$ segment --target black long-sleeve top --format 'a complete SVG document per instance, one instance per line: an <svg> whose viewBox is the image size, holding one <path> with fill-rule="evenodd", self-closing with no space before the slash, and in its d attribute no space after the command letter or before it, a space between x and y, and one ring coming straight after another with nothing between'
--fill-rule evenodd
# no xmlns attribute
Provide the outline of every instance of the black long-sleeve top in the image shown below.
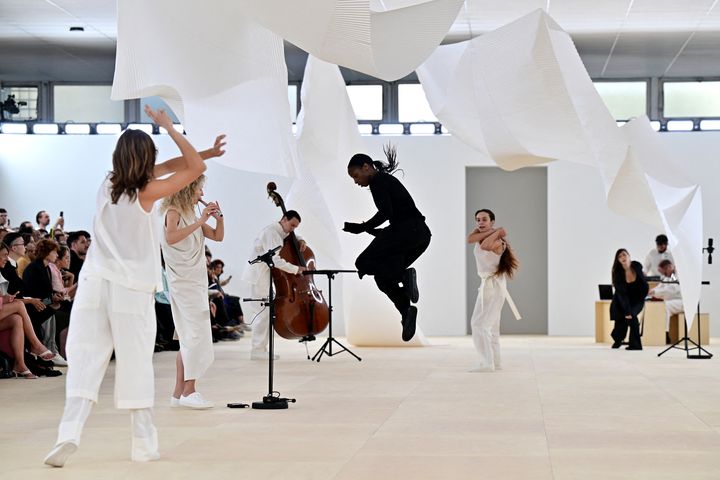
<svg viewBox="0 0 720 480"><path fill-rule="evenodd" d="M0 271L3 277L9 282L8 289L8 294L12 295L13 294L19 293L18 297L20 298L28 296L26 291L25 284L19 276L17 272L17 268L11 264L9 260L8 260L5 265Z"/></svg>
<svg viewBox="0 0 720 480"><path fill-rule="evenodd" d="M414 202L408 191L397 178L384 172L378 172L370 181L369 186L373 199L378 211L375 215L365 222L364 226L367 230L376 228L387 220L391 225L404 222L411 220L425 220L425 218L416 207Z"/></svg>
<svg viewBox="0 0 720 480"><path fill-rule="evenodd" d="M642 270L642 266L638 261L632 261L630 267L636 272L636 280L630 284L626 280L623 268L618 270L613 277L613 283L615 290L611 304L611 317L613 320L630 315L637 315L644 305L644 301L648 293L649 287Z"/></svg>
<svg viewBox="0 0 720 480"><path fill-rule="evenodd" d="M23 273L23 281L26 287L25 296L41 299L50 298L53 292L50 269L44 264L42 260L35 260L27 265Z"/></svg>

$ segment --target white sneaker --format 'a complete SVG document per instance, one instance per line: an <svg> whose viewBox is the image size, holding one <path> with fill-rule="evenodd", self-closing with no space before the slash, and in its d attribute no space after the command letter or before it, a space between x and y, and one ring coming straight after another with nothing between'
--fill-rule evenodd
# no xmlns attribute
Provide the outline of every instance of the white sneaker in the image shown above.
<svg viewBox="0 0 720 480"><path fill-rule="evenodd" d="M151 436L146 438L136 437L133 436L131 442L131 460L137 462L144 462L158 460L160 456L158 449L157 429L153 426Z"/></svg>
<svg viewBox="0 0 720 480"><path fill-rule="evenodd" d="M55 467L63 467L69 456L73 454L78 449L78 445L72 442L68 441L57 444L45 458L43 463Z"/></svg>
<svg viewBox="0 0 720 480"><path fill-rule="evenodd" d="M171 396L170 401L170 407L173 408L178 407L180 406L179 401L179 399L174 397L175 396Z"/></svg>
<svg viewBox="0 0 720 480"><path fill-rule="evenodd" d="M59 354L55 354L55 356L49 361L52 361L55 366L60 366L64 367L68 366L68 364L66 360L60 355Z"/></svg>
<svg viewBox="0 0 720 480"><path fill-rule="evenodd" d="M253 360L268 360L269 358L269 352L267 351L262 351L252 350L251 352L250 359ZM273 356L273 360L277 360L280 358L279 355L275 354Z"/></svg>
<svg viewBox="0 0 720 480"><path fill-rule="evenodd" d="M187 396L181 396L178 402L179 406L180 406L192 409L208 409L213 407L214 405L212 402L205 400L199 392L194 392Z"/></svg>

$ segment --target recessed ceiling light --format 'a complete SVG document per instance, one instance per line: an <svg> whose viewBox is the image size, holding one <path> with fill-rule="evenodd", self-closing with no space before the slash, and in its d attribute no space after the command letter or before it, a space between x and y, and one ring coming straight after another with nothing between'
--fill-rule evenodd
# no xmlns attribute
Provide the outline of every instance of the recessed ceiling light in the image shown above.
<svg viewBox="0 0 720 480"><path fill-rule="evenodd" d="M71 26L69 29L70 32L84 32L84 27L80 26Z"/></svg>

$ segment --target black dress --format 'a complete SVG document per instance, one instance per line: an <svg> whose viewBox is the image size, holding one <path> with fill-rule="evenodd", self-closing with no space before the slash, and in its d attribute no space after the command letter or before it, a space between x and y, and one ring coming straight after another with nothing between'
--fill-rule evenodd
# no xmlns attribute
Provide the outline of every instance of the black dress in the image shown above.
<svg viewBox="0 0 720 480"><path fill-rule="evenodd" d="M379 171L372 179L369 186L375 204L378 210L374 216L363 224L363 230L377 236L356 260L356 267L360 276L373 275L380 290L387 295L401 314L407 310L411 302L406 290L399 285L407 268L429 247L431 233L425 222L425 218L416 207L412 197L399 180L392 175ZM382 229L376 228L386 221L389 221L389 226Z"/></svg>
<svg viewBox="0 0 720 480"><path fill-rule="evenodd" d="M630 329L629 344L630 349L642 349L639 324L637 317L644 307L649 288L646 280L642 271L642 266L639 262L633 261L630 266L635 272L637 279L629 284L626 280L623 268L614 275L613 282L615 290L610 307L610 317L615 323L611 335L617 346L622 342L627 334L628 328ZM627 320L627 316L632 317Z"/></svg>

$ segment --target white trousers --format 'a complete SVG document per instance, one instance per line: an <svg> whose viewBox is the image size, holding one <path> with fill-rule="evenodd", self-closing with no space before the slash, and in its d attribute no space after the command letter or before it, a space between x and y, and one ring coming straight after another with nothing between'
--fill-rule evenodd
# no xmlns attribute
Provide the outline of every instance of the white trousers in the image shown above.
<svg viewBox="0 0 720 480"><path fill-rule="evenodd" d="M72 311L66 349L68 363L66 397L80 397L97 402L98 392L113 351L116 359L114 398L115 406L122 409L140 409L152 407L154 399L154 375L152 362L156 329L156 322L153 304L153 294L129 289L102 279L93 277L81 277Z"/></svg>
<svg viewBox="0 0 720 480"><path fill-rule="evenodd" d="M245 322L250 324L252 329L252 351L266 351L269 341L269 307L264 307L261 302L245 302L243 305L244 318ZM242 290L244 297L257 299L267 297L269 290L268 279L263 278L256 284L244 283Z"/></svg>
<svg viewBox="0 0 720 480"><path fill-rule="evenodd" d="M664 300L666 309L666 327L669 331L670 317L683 312L684 309L682 299L673 299L669 300Z"/></svg>
<svg viewBox="0 0 720 480"><path fill-rule="evenodd" d="M501 368L501 357L499 339L499 330L502 308L505 301L505 292L495 281L489 280L484 283L484 288L478 290L478 295L471 319L471 327L474 345L479 356L477 367L483 369Z"/></svg>

